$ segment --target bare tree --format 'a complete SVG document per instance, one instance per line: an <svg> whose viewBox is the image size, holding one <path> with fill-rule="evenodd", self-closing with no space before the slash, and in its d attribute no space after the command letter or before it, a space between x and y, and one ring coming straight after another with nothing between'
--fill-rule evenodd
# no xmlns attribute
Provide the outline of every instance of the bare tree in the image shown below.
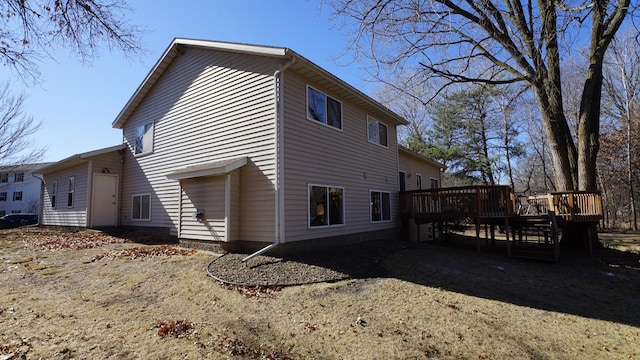
<svg viewBox="0 0 640 360"><path fill-rule="evenodd" d="M626 171L626 179L629 202L631 221L634 230L638 230L638 224L636 210L636 203L634 186L635 178L633 165L637 160L636 148L639 146L637 136L632 129L637 124L640 113L640 49L635 39L638 33L626 32L622 38L614 41L608 52L609 60L605 69L604 88L612 106L609 108L608 115L617 120L622 129L623 136L617 137L625 143ZM620 144L616 143L618 149Z"/></svg>
<svg viewBox="0 0 640 360"><path fill-rule="evenodd" d="M0 2L0 63L11 68L24 80L37 80L39 73L37 63L44 59L53 57L52 52L58 45L69 49L78 56L81 61L88 62L98 56L101 45L110 50L120 50L127 55L136 55L142 51L139 41L141 30L128 23L125 14L130 10L124 0L5 0Z"/></svg>
<svg viewBox="0 0 640 360"><path fill-rule="evenodd" d="M595 190L603 59L607 48L628 14L636 9L630 9L630 0L602 1L591 0L562 2L554 1L431 0L427 1L405 0L329 0L337 16L355 21L354 44L357 54L374 62L376 76L383 77L396 71L412 69L446 81L444 85L468 82L499 84L523 82L529 86L536 99L553 159L556 186L561 190ZM590 31L589 60L584 79L581 100L577 144L572 137L563 109L561 75L561 59L575 48L573 37L585 30ZM569 42L563 47L562 39Z"/></svg>
<svg viewBox="0 0 640 360"><path fill-rule="evenodd" d="M31 137L40 127L41 123L34 121L33 117L25 115L23 111L24 103L27 96L23 93L16 95L11 94L9 85L5 84L0 90L0 166L33 162L38 160L43 156L44 148L33 147Z"/></svg>

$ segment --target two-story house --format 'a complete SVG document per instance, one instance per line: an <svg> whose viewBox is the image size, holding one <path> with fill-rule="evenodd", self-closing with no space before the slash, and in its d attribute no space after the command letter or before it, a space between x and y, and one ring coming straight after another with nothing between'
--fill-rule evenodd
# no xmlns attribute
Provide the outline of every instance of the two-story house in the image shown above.
<svg viewBox="0 0 640 360"><path fill-rule="evenodd" d="M33 176L34 172L37 172L40 167L48 165L44 163L37 163L33 164L26 164L6 166L0 167L0 216L13 213L31 213L38 214L40 207L41 178Z"/></svg>
<svg viewBox="0 0 640 360"><path fill-rule="evenodd" d="M45 169L43 224L59 224L73 212L84 226L107 225L95 222L99 212L114 213L113 225L152 230L183 239L200 240L267 250L282 244L299 245L360 241L377 238L395 238L399 227L398 204L403 160L416 172L438 180L440 164L411 155L409 150L398 151L396 127L407 124L406 120L350 85L288 48L175 38L111 125L123 131L123 146L71 157ZM68 203L53 209L51 197L69 196L71 190L76 200L82 199L82 213L72 209L77 203ZM113 188L109 198L98 199L103 187ZM111 179L108 185L99 185L107 178Z"/></svg>

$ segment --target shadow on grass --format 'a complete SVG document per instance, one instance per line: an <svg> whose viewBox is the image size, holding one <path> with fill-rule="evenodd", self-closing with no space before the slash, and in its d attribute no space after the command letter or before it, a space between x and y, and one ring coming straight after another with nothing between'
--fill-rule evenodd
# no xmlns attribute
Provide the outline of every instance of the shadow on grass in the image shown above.
<svg viewBox="0 0 640 360"><path fill-rule="evenodd" d="M640 320L640 255L608 249L600 249L593 260L584 254L564 254L558 264L508 259L505 245L497 244L495 248L486 248L480 253L475 252L475 238L441 244L377 241L330 249L324 251L285 257L275 263L267 257L257 260L270 266L244 266L233 270L237 279L245 276L251 280L270 278L270 274L289 272L298 267L320 269L328 269L330 273L339 274L333 279L354 278L389 277L422 285L522 306L626 324L639 327ZM228 264L220 263L212 267L225 268ZM236 267L238 259L230 258L223 261L233 261Z"/></svg>

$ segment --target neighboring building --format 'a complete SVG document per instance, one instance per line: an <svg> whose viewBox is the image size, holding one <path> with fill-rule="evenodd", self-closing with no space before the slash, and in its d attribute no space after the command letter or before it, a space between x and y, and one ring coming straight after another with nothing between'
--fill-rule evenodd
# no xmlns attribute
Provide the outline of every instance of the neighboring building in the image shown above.
<svg viewBox="0 0 640 360"><path fill-rule="evenodd" d="M40 201L41 179L32 175L41 167L47 165L46 163L38 163L34 164L29 164L5 166L0 167L0 216L12 213L38 213L40 208Z"/></svg>
<svg viewBox="0 0 640 360"><path fill-rule="evenodd" d="M266 245L324 243L348 242L397 237L400 220L398 212L399 171L405 157L408 172L419 170L426 181L439 178L440 164L398 149L396 126L408 124L404 119L356 89L289 49L210 41L175 39L135 92L113 123L113 127L123 130L122 175L118 183L117 225L157 231L183 239L210 241L261 248ZM92 178L86 174L98 174L102 165L78 169L85 177L62 172L64 161L46 168L44 199L51 198L53 173L59 174L57 194L63 194L61 180L75 175L76 193L82 180L85 189L91 189ZM63 214L68 209L53 208L45 200L43 224L68 224ZM95 226L93 213L98 211L96 201L86 200L84 213L86 226ZM96 196L94 188L84 195L87 200Z"/></svg>

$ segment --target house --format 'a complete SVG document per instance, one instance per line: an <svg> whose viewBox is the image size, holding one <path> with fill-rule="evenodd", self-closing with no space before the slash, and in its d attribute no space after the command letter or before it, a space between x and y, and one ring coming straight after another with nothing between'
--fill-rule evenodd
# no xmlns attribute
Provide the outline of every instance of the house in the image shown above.
<svg viewBox="0 0 640 360"><path fill-rule="evenodd" d="M26 164L6 166L0 167L0 216L13 213L39 213L40 205L40 200L41 178L34 176L40 167L47 165L47 163L36 163L32 164Z"/></svg>
<svg viewBox="0 0 640 360"><path fill-rule="evenodd" d="M123 144L112 147L74 155L55 163L50 164L39 169L38 173L42 175L45 181L42 193L42 212L40 221L42 225L49 225L75 227L113 227L118 225L118 191L122 174L122 160L126 146Z"/></svg>
<svg viewBox="0 0 640 360"><path fill-rule="evenodd" d="M44 198L66 193L74 186L75 205L80 199L80 181L86 181L83 190L84 212L73 210L86 226L96 226L95 183L103 167L110 169L109 174L121 175L116 181L117 226L130 227L195 241L221 243L232 249L239 247L265 250L319 244L341 243L397 237L400 224L398 210L401 163L406 177L420 175L427 181L440 182L439 164L398 147L396 129L407 121L355 88L288 48L175 38L113 122L112 127L123 130L123 150L116 150L123 166L115 173L112 166L93 163L86 154L46 168ZM60 224L70 210L64 206L54 209L49 199L44 205L44 224ZM53 188L54 173L59 187Z"/></svg>

